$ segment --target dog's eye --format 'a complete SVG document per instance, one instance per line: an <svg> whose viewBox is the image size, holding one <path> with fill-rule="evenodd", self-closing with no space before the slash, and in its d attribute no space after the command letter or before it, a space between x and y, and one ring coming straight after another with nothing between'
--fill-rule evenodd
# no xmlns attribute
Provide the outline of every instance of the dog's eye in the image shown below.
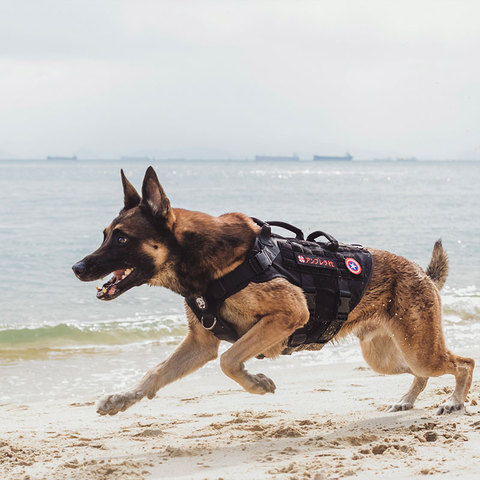
<svg viewBox="0 0 480 480"><path fill-rule="evenodd" d="M118 237L117 241L118 243L123 245L127 243L128 239L125 237L119 236L121 237Z"/></svg>

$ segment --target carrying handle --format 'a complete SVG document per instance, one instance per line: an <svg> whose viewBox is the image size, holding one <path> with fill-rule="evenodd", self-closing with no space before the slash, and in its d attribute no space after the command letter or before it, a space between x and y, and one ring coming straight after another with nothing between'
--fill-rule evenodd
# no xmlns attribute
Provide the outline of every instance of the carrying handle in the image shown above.
<svg viewBox="0 0 480 480"><path fill-rule="evenodd" d="M304 240L304 235L301 229L287 223L279 221L268 221L267 223L272 226L280 227L285 229L288 230L296 235L295 239Z"/></svg>
<svg viewBox="0 0 480 480"><path fill-rule="evenodd" d="M338 242L334 237L329 234L322 231L315 231L308 235L308 236L306 240L309 241L314 241L319 237L323 236L324 237L329 241L329 245L327 245L327 248L333 251L337 251L339 246Z"/></svg>
<svg viewBox="0 0 480 480"><path fill-rule="evenodd" d="M266 226L275 226L283 228L287 230L288 230L296 235L296 239L303 240L304 240L304 235L302 230L290 224L284 222L278 221L271 221L265 222L254 217L251 217L253 221L262 227Z"/></svg>

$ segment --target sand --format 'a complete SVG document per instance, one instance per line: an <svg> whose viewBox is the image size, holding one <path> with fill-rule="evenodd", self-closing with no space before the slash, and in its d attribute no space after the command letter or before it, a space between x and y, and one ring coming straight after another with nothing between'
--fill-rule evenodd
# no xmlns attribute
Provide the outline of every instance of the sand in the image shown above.
<svg viewBox="0 0 480 480"><path fill-rule="evenodd" d="M274 395L257 396L246 393L217 369L210 370L207 376L198 373L165 388L151 401L145 400L114 417L100 417L95 413L94 396L71 403L61 401L0 405L0 476L1 480L36 479L138 480L143 479L338 479L348 477L362 479L382 478L397 479L430 477L471 479L480 477L480 386L477 370L465 413L437 416L434 408L447 398L453 385L453 377L432 378L413 410L394 413L384 412L385 406L399 399L411 383L410 376L380 376L361 363L301 367L301 358L281 358L281 368L269 361L253 361L249 363L250 371L267 373L277 383L277 391Z"/></svg>

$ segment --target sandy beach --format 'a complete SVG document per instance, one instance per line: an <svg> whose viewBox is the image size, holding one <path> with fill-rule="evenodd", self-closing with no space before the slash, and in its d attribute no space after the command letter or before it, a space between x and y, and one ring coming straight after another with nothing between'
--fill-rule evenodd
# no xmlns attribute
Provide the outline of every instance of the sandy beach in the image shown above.
<svg viewBox="0 0 480 480"><path fill-rule="evenodd" d="M281 369L274 362L255 360L249 363L251 371L261 371L275 379L278 388L274 395L256 396L246 393L222 374L218 366L206 374L199 372L165 388L153 401L144 400L127 411L112 417L99 417L95 411L95 397L66 402L59 401L1 405L0 462L0 477L5 480L118 479L286 479L389 478L393 479L433 477L450 478L477 478L480 465L480 384L477 369L465 414L435 415L436 407L448 397L453 383L453 377L432 378L413 410L391 414L384 411L386 405L399 399L410 385L410 376L383 376L375 373L362 363L302 367L298 357L279 358ZM478 352L467 352L479 361Z"/></svg>

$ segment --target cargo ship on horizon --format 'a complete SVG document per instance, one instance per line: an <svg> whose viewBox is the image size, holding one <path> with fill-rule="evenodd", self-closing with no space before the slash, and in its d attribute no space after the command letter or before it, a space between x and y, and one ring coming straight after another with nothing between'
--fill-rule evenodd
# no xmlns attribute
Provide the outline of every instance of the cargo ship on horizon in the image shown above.
<svg viewBox="0 0 480 480"><path fill-rule="evenodd" d="M353 160L353 156L351 154L347 153L343 156L326 156L314 155L313 158L314 161L351 161Z"/></svg>

